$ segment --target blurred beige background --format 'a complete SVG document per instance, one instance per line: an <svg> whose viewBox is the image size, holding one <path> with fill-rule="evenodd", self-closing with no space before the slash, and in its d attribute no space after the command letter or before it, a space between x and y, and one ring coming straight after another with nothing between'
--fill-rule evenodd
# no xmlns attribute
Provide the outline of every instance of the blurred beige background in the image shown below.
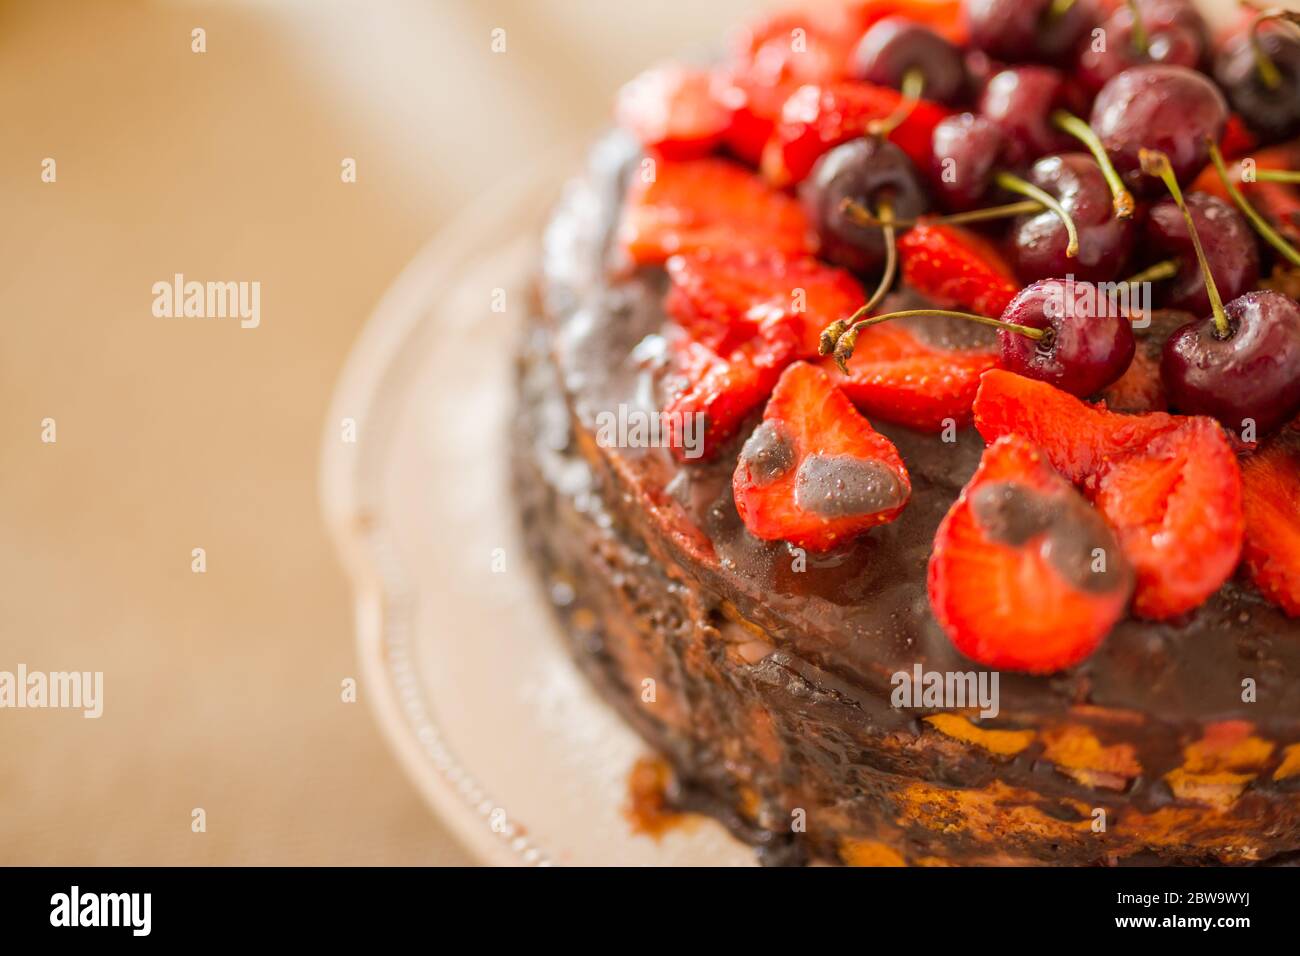
<svg viewBox="0 0 1300 956"><path fill-rule="evenodd" d="M30 2L0 2L0 443L0 670L103 670L104 717L54 710L0 710L0 864L404 864L469 862L398 771L365 705L340 702L340 681L355 674L348 590L318 518L316 471L323 416L336 375L370 308L416 248L473 197L560 141L585 140L604 123L613 91L640 66L682 50L698 50L753 2L610 3L606 0L302 0L298 2ZM261 282L261 328L244 330L235 321L153 318L151 284L179 272L193 279ZM342 158L357 159L358 183L340 183ZM507 54L490 53L490 32L507 29ZM42 419L57 420L57 444L41 443ZM207 573L191 573L191 550L206 549ZM190 52L193 28L206 29L207 53ZM206 810L207 833L191 833L192 809ZM57 161L57 183L40 181L44 158Z"/></svg>

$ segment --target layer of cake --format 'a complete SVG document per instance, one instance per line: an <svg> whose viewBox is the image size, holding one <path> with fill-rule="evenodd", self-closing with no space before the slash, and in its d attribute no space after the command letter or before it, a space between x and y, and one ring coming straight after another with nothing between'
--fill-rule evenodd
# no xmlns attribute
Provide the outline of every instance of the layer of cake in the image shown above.
<svg viewBox="0 0 1300 956"><path fill-rule="evenodd" d="M680 773L734 807L756 804L768 829L782 831L781 815L810 804L820 808L821 836L805 842L824 856L856 841L879 841L904 857L1063 859L1100 862L1111 858L1256 859L1300 847L1297 831L1300 727L1300 626L1234 582L1184 622L1158 624L1125 619L1085 664L1049 679L1000 674L1000 713L994 722L890 706L891 676L898 672L979 670L954 651L931 617L924 573L935 528L974 467L983 443L969 430L954 443L876 423L897 445L912 475L914 493L901 518L831 556L808 555L805 569L785 544L760 542L744 531L730 499L730 482L738 444L713 463L680 465L662 448L601 448L593 437L598 414L622 407L652 414L661 406L663 274L656 270L612 278L607 247L633 148L615 136L598 147L587 175L571 186L548 232L539 326L531 340L518 459L524 483L533 482L529 532L549 571L567 579L592 637L577 647L640 728L671 756ZM678 675L648 714L638 703L642 678L666 679ZM1091 832L1091 811L1101 806L1118 815L1104 836ZM714 770L701 751L722 750L728 783L706 782ZM638 608L622 607L609 595L629 588L647 590ZM737 788L746 777L764 782L747 798ZM980 831L1009 841L991 854ZM1245 679L1254 681L1255 701L1243 702Z"/></svg>

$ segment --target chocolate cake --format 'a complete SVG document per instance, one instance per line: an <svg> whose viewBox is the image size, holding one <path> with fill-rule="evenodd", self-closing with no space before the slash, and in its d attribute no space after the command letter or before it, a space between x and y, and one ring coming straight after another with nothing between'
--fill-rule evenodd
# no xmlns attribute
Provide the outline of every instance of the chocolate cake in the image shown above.
<svg viewBox="0 0 1300 956"><path fill-rule="evenodd" d="M672 767L674 806L717 816L768 863L836 862L856 865L1133 864L1278 863L1300 850L1300 624L1239 569L1188 612L1160 615L1125 609L1078 661L1061 667L989 666L962 653L932 605L935 543L992 441L966 419L944 433L866 415L904 464L908 495L896 477L835 456L799 466L801 494L821 501L827 521L897 505L889 518L820 547L755 535L737 509L738 463L769 481L791 469L793 452L763 413L767 390L729 434L710 433L710 452L695 459L653 440L610 442L599 433L611 414L655 419L672 402L674 349L682 327L664 306L671 282L661 262L627 262L619 232L628 190L648 154L644 137L616 131L595 145L587 169L567 187L546 232L536 304L520 350L512 470L528 546L577 662L604 696ZM974 509L1003 542L1056 537L1055 560L1089 537L1021 500L974 494ZM913 338L956 353L997 352L994 331L941 315L895 319ZM915 288L906 271L875 313L926 308L934 290ZM968 690L963 707L924 691ZM1143 341L1132 363L1151 362L1151 345ZM1059 478L1079 509L1098 515ZM1111 533L1098 516L1097 540Z"/></svg>

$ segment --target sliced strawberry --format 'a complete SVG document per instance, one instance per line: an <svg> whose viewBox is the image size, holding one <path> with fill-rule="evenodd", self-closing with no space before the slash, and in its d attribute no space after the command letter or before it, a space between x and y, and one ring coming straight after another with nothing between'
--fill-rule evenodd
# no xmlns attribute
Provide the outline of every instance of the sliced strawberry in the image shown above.
<svg viewBox="0 0 1300 956"><path fill-rule="evenodd" d="M1235 454L1221 427L1209 417L1184 417L1178 426L1155 437L1144 447L1110 464L1097 483L1094 501L1118 535L1125 554L1137 571L1137 589L1134 601L1134 614L1151 619L1168 619L1194 609L1216 592L1233 572L1241 556L1243 536L1242 478Z"/></svg>
<svg viewBox="0 0 1300 956"><path fill-rule="evenodd" d="M1258 144L1258 139L1250 131L1240 116L1235 113L1230 113L1226 122L1223 134L1220 139L1219 145L1221 152L1225 158L1232 159L1242 156L1253 151Z"/></svg>
<svg viewBox="0 0 1300 956"><path fill-rule="evenodd" d="M1168 406L1160 373L1159 359L1150 357L1142 348L1138 348L1128 368L1122 376L1103 391L1102 397L1107 407L1115 411L1130 414L1140 414L1155 411L1166 411Z"/></svg>
<svg viewBox="0 0 1300 956"><path fill-rule="evenodd" d="M854 0L847 5L847 14L855 18L860 25L859 34L877 21L888 16L901 16L925 26L944 37L956 46L963 47L969 43L969 34L966 17L963 12L961 0Z"/></svg>
<svg viewBox="0 0 1300 956"><path fill-rule="evenodd" d="M1123 415L1089 404L1046 383L1001 370L992 370L983 375L973 405L975 425L987 443L1007 434L1018 434L1042 449L1057 470L1076 484L1083 484L1095 479L1111 461L1146 445L1158 435L1175 427L1180 419L1168 414Z"/></svg>
<svg viewBox="0 0 1300 956"><path fill-rule="evenodd" d="M830 362L827 367L839 386L864 414L923 431L939 432L951 421L960 427L970 424L972 405L983 373L997 365L997 353L990 348L942 349L924 342L898 321L862 329L845 375Z"/></svg>
<svg viewBox="0 0 1300 956"><path fill-rule="evenodd" d="M635 172L624 203L618 235L619 248L636 264L659 263L672 255L706 249L765 248L794 254L812 250L812 228L798 201L766 185L761 179L734 163L714 157L676 162L660 159Z"/></svg>
<svg viewBox="0 0 1300 956"><path fill-rule="evenodd" d="M782 324L792 329L798 341L797 358L816 357L821 329L835 320L851 315L866 300L861 288L851 274L808 257L791 257L778 252L732 250L675 256L667 264L671 285L665 304L668 312L699 341L724 353L759 333L765 325Z"/></svg>
<svg viewBox="0 0 1300 956"><path fill-rule="evenodd" d="M1243 459L1242 470L1245 531L1243 558L1249 577L1262 594L1292 617L1300 616L1300 431L1285 429L1262 446L1258 452Z"/></svg>
<svg viewBox="0 0 1300 956"><path fill-rule="evenodd" d="M682 460L706 460L715 456L744 420L761 406L771 393L782 371L794 357L796 342L791 332L778 330L776 334L753 339L722 355L697 342L685 338L674 345L674 368L667 383L668 403L663 411L672 451ZM694 427L697 421L702 422L702 429Z"/></svg>
<svg viewBox="0 0 1300 956"><path fill-rule="evenodd" d="M889 117L899 105L901 94L893 89L859 81L842 81L831 84L802 86L788 99L762 157L762 172L773 184L784 187L798 182L806 177L820 156L841 143L864 135L870 120ZM923 100L918 102L906 118L887 137L900 147L920 169L930 169L933 128L949 113L943 106Z"/></svg>
<svg viewBox="0 0 1300 956"><path fill-rule="evenodd" d="M992 245L974 233L958 227L922 223L909 230L898 243L904 283L947 307L956 307L991 317L999 317L1021 289L1010 268Z"/></svg>
<svg viewBox="0 0 1300 956"><path fill-rule="evenodd" d="M779 120L784 103L802 84L796 80L781 80L775 81L754 78L742 72L728 73L722 72L714 79L715 97L730 110L731 121L724 135L725 145L732 154L754 168L760 164L764 148Z"/></svg>
<svg viewBox="0 0 1300 956"><path fill-rule="evenodd" d="M731 124L731 111L714 96L712 77L707 71L688 68L677 64L665 64L645 71L629 82L619 91L615 111L617 122L635 135L645 147L653 149L666 159L689 159L707 155L719 146Z"/></svg>
<svg viewBox="0 0 1300 956"><path fill-rule="evenodd" d="M826 551L877 525L893 520L903 509L911 492L909 475L893 443L875 431L819 367L798 361L784 371L764 412L763 419L743 448L733 478L733 492L738 513L751 533L764 540L783 540L812 551Z"/></svg>
<svg viewBox="0 0 1300 956"><path fill-rule="evenodd" d="M958 650L984 666L1042 674L1072 666L1091 654L1123 614L1133 587L1133 575L1106 523L1027 440L1009 434L987 448L976 471L939 526L928 568L928 594L935 618Z"/></svg>
<svg viewBox="0 0 1300 956"><path fill-rule="evenodd" d="M1222 429L1212 419L1164 414L1123 415L1085 403L1051 386L996 369L984 375L973 406L976 426L988 442L1015 433L1038 445L1063 475L1082 487L1114 529L1139 578L1134 608L1138 615L1161 620L1190 611L1218 589L1234 569L1242 547L1241 476L1232 447Z"/></svg>
<svg viewBox="0 0 1300 956"><path fill-rule="evenodd" d="M1292 184L1273 182L1261 182L1250 178L1243 181L1243 160L1227 162L1228 176L1244 197L1287 239L1293 243L1300 242L1300 191ZM1253 162L1255 170L1294 170L1300 163L1300 139L1253 151L1245 158ZM1210 164L1199 175L1188 190L1205 192L1229 202L1232 201L1214 166Z"/></svg>

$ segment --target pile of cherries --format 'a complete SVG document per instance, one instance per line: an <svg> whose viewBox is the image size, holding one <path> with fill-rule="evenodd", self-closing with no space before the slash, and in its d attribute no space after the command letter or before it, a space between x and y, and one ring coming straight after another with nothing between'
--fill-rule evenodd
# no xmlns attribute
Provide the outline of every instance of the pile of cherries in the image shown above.
<svg viewBox="0 0 1300 956"><path fill-rule="evenodd" d="M963 51L923 25L896 16L877 21L862 38L853 61L858 78L904 91L904 104L923 98L970 111L949 116L933 129L933 169L921 169L885 137L906 111L824 154L799 189L829 260L882 280L873 304L893 279L891 242L921 216L993 231L999 219L1010 219L1002 234L1010 264L1025 287L1000 317L968 316L998 328L1004 366L1082 396L1093 395L1125 374L1136 349L1131 318L1105 307L1104 295L1078 296L1078 284L1157 280L1159 304L1203 316L1179 328L1164 343L1160 371L1169 404L1181 412L1214 415L1235 433L1251 421L1260 435L1300 413L1300 306L1288 296L1258 287L1262 267L1300 260L1229 182L1219 148L1232 112L1260 145L1300 134L1300 27L1284 11L1264 10L1214 57L1206 24L1188 0L1129 0L1099 21L1090 0L967 0L972 51ZM860 327L891 319L886 313L828 327L821 350L846 362ZM1207 193L1181 190L1213 163L1235 205ZM1074 63L1071 72L1043 64Z"/></svg>

